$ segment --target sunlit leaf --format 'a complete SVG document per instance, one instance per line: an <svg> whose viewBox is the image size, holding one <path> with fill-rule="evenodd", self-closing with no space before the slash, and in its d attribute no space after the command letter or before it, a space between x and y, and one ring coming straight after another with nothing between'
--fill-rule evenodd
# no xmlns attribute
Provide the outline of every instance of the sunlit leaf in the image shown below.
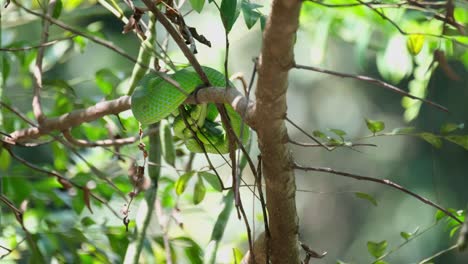
<svg viewBox="0 0 468 264"><path fill-rule="evenodd" d="M198 173L201 177L209 183L216 191L220 192L222 191L222 187L219 179L216 175L205 171L203 171Z"/></svg>
<svg viewBox="0 0 468 264"><path fill-rule="evenodd" d="M405 42L405 38L399 34L392 36L388 42L387 41L387 46L384 52L379 52L377 55L377 67L379 72L385 80L387 80L394 84L398 84L402 79L410 75L412 71L413 66L411 57L407 50Z"/></svg>
<svg viewBox="0 0 468 264"><path fill-rule="evenodd" d="M176 201L173 195L173 191L175 187L175 183L172 182L172 183L167 184L162 190L157 192L161 195L161 203L163 207L168 208L172 208L176 205Z"/></svg>
<svg viewBox="0 0 468 264"><path fill-rule="evenodd" d="M338 129L327 129L332 132L338 136L343 140L345 138L343 138L346 134L346 132L342 130Z"/></svg>
<svg viewBox="0 0 468 264"><path fill-rule="evenodd" d="M159 125L161 142L161 147L162 153L164 158L167 163L173 166L175 166L175 164L176 152L170 125L169 125L168 121L164 119L162 120L161 120Z"/></svg>
<svg viewBox="0 0 468 264"><path fill-rule="evenodd" d="M240 10L237 4L237 0L222 0L220 8L221 16L223 23L227 33L229 33L238 17Z"/></svg>
<svg viewBox="0 0 468 264"><path fill-rule="evenodd" d="M355 193L356 197L366 200L370 202L375 206L379 205L377 204L377 200L372 196L368 194L360 192L357 192Z"/></svg>
<svg viewBox="0 0 468 264"><path fill-rule="evenodd" d="M464 124L462 123L458 124L452 123L446 123L441 126L440 131L441 134L448 134L456 130L462 130L464 128Z"/></svg>
<svg viewBox="0 0 468 264"><path fill-rule="evenodd" d="M115 87L116 87L120 80L112 70L106 68L104 69L98 70L95 75L95 79L96 83L103 93L105 95L109 95L113 92L114 88Z"/></svg>
<svg viewBox="0 0 468 264"><path fill-rule="evenodd" d="M62 0L57 0L55 4L54 9L52 15L53 18L58 19L61 14L63 7L63 5Z"/></svg>
<svg viewBox="0 0 468 264"><path fill-rule="evenodd" d="M1 63L2 77L2 81L5 82L7 80L11 70L10 65L8 58L8 56L4 55L3 54ZM0 85L2 85L1 83Z"/></svg>
<svg viewBox="0 0 468 264"><path fill-rule="evenodd" d="M263 6L255 3L251 3L247 0L243 0L241 4L241 7L245 23L248 29L251 29L262 15L259 11L255 10Z"/></svg>
<svg viewBox="0 0 468 264"><path fill-rule="evenodd" d="M179 177L175 184L175 190L177 195L181 195L185 190L188 182L192 177L195 173L194 171L190 171L186 173Z"/></svg>
<svg viewBox="0 0 468 264"><path fill-rule="evenodd" d="M242 251L238 248L234 248L232 249L233 253L233 258L231 262L233 264L237 264L241 263L243 256L243 255Z"/></svg>
<svg viewBox="0 0 468 264"><path fill-rule="evenodd" d="M381 131L385 129L385 125L384 122L376 120L371 120L366 118L365 120L368 130L375 134L376 133Z"/></svg>
<svg viewBox="0 0 468 264"><path fill-rule="evenodd" d="M442 146L442 141L439 136L427 132L424 132L419 134L417 135L426 141L436 148L441 148Z"/></svg>
<svg viewBox="0 0 468 264"><path fill-rule="evenodd" d="M468 150L468 135L454 135L452 136L445 136L444 138L449 141L458 145Z"/></svg>
<svg viewBox="0 0 468 264"><path fill-rule="evenodd" d="M460 229L461 225L460 225L453 227L450 231L449 236L452 237L454 236L456 232Z"/></svg>
<svg viewBox="0 0 468 264"><path fill-rule="evenodd" d="M400 232L400 236L406 240L408 240L413 236L418 233L419 229L419 227L418 227L412 232L403 232L405 231Z"/></svg>
<svg viewBox="0 0 468 264"><path fill-rule="evenodd" d="M6 171L9 167L11 163L11 158L8 152L2 148L0 146L0 170Z"/></svg>
<svg viewBox="0 0 468 264"><path fill-rule="evenodd" d="M204 6L205 0L190 0L191 5L193 9L199 13L201 12Z"/></svg>
<svg viewBox="0 0 468 264"><path fill-rule="evenodd" d="M199 204L204 198L206 194L206 188L204 185L203 181L200 176L199 177L194 187L193 201L195 205Z"/></svg>
<svg viewBox="0 0 468 264"><path fill-rule="evenodd" d="M313 132L313 136L316 137L323 139L327 139L327 136L322 132L318 130L314 130Z"/></svg>
<svg viewBox="0 0 468 264"><path fill-rule="evenodd" d="M407 37L407 43L406 41L408 51L414 56L420 53L420 52L423 47L425 38L424 39L424 35L418 34L412 34Z"/></svg>
<svg viewBox="0 0 468 264"><path fill-rule="evenodd" d="M77 36L73 38L73 41L75 45L75 47L78 47L79 52L82 53L83 53L87 45L88 41L87 39L81 36Z"/></svg>
<svg viewBox="0 0 468 264"><path fill-rule="evenodd" d="M368 252L373 256L376 258L378 258L382 256L385 252L387 247L387 241L385 240L380 242L376 242L368 241L367 244Z"/></svg>
<svg viewBox="0 0 468 264"><path fill-rule="evenodd" d="M436 221L436 222L440 221L442 219L447 216L443 211L439 210L438 209L435 215Z"/></svg>

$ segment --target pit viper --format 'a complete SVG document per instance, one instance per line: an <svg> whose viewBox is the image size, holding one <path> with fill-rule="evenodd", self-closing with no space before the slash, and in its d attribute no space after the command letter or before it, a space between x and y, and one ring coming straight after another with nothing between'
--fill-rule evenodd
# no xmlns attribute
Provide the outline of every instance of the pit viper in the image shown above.
<svg viewBox="0 0 468 264"><path fill-rule="evenodd" d="M200 146L199 141L203 144L206 152L224 154L229 152L229 143L225 124L216 121L219 114L218 110L214 104L195 105L184 105L185 112L177 111L179 107L186 100L187 96L204 84L196 72L193 67L188 67L177 71L169 76L178 83L182 89L186 91L185 94L172 85L161 78L147 75L143 78L131 97L131 109L134 116L141 124L150 124L155 123L175 113L173 125L174 135L183 140L188 150L197 153L203 152L203 148ZM234 131L244 144L248 141L250 135L248 126L242 123L241 116L229 105L225 103L225 107ZM207 67L201 67L212 85L221 89L226 86L226 78L222 73L214 69ZM195 139L194 132L199 140ZM230 81L229 86L234 87ZM188 124L192 129L187 128Z"/></svg>

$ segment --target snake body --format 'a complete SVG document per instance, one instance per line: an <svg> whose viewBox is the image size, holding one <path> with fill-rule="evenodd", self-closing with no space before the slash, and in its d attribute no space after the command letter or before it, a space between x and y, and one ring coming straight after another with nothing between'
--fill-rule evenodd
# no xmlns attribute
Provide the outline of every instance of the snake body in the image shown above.
<svg viewBox="0 0 468 264"><path fill-rule="evenodd" d="M185 94L169 83L158 77L144 77L131 97L131 108L134 116L141 124L150 124L155 123L165 118L171 114L177 111L178 107L186 100L188 94L193 92L203 84L198 75L192 67L187 67L176 72L169 76L174 80L179 83L180 87L186 92ZM225 124L217 123L216 119L219 114L214 104L210 104L203 106L185 106L185 113L179 114L174 120L174 134L178 137L184 140L186 146L190 151L199 153L204 151L198 142L202 142L206 152L211 153L219 153L223 154L229 152L229 143L227 137ZM239 114L229 105L225 104L226 109L232 126L234 131L244 144L249 140L249 129L247 125L242 125L242 120ZM221 87L226 87L225 77L222 73L214 69L207 67L202 67L212 86ZM191 130L186 126L190 124ZM228 84L233 87L232 83Z"/></svg>

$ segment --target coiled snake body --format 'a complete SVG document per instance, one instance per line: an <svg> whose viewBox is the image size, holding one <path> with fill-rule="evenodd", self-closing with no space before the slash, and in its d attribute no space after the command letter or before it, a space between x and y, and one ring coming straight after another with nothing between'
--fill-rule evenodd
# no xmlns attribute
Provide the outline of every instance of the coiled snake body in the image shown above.
<svg viewBox="0 0 468 264"><path fill-rule="evenodd" d="M177 111L178 107L186 100L188 94L192 93L198 87L203 84L198 75L192 67L188 67L180 70L171 75L171 78L179 83L181 88L185 90L186 95L169 83L158 77L145 77L132 95L131 100L131 107L134 117L143 124L150 124L155 123L165 118L171 114ZM215 121L219 113L214 104L203 105L190 105L185 107L187 113L182 113L185 117L185 122L180 114L174 119L173 127L175 136L184 140L186 147L193 152L203 152L203 149L195 138L194 133L203 144L206 152L223 154L229 152L229 145L225 125ZM242 125L242 120L239 114L229 105L225 104L226 109L232 126L234 131L244 144L249 140L249 127L245 124ZM221 87L226 87L225 77L222 73L214 69L207 67L202 67L212 86ZM192 129L188 129L187 124L191 126ZM232 87L234 87L232 83L228 83ZM243 131L241 136L241 126Z"/></svg>

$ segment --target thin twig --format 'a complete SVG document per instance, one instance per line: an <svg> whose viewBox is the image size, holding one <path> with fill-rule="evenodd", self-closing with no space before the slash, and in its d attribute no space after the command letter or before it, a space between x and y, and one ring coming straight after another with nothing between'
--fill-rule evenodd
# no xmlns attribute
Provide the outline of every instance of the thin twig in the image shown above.
<svg viewBox="0 0 468 264"><path fill-rule="evenodd" d="M419 32L407 32L402 29L396 22L392 20L383 13L364 2L360 0L355 0L369 8L377 14L383 19L388 21L390 23L403 35L422 35L432 37L445 39L450 40L455 43L465 47L468 47L468 45L457 40L444 35L440 35L427 33Z"/></svg>
<svg viewBox="0 0 468 264"><path fill-rule="evenodd" d="M349 74L324 69L316 67L296 64L295 63L294 68L308 70L328 74L344 78L351 78L367 82L376 84L384 88L392 91L401 95L417 100L419 100L441 110L448 113L448 109L436 103L426 99L415 96L401 89L383 81L370 77L366 76Z"/></svg>
<svg viewBox="0 0 468 264"><path fill-rule="evenodd" d="M135 136L131 137L114 139L107 139L94 141L90 141L81 139L76 139L71 135L70 130L65 130L61 133L63 133L65 139L72 144L81 147L95 147L100 146L98 147L119 146L131 144L132 144L139 140L140 136ZM158 130L154 128L146 131L143 135L143 137L156 132Z"/></svg>
<svg viewBox="0 0 468 264"><path fill-rule="evenodd" d="M446 253L457 248L458 248L458 244L455 244L450 247L446 249L442 250L431 256L419 262L418 264L423 264L428 262L433 259Z"/></svg>
<svg viewBox="0 0 468 264"><path fill-rule="evenodd" d="M297 129L309 138L311 139L319 145L329 151L333 150L333 148L329 147L321 142L313 136L308 133L308 132L303 129L302 128L287 117L285 117L286 120Z"/></svg>
<svg viewBox="0 0 468 264"><path fill-rule="evenodd" d="M331 148L344 147L349 147L364 146L377 147L377 145L376 144L362 143L352 143L352 142L347 145L345 143L341 144L337 143L331 143L323 144L326 146ZM289 143L300 146L305 147L322 147L322 145L316 144L307 143L295 141L296 140L288 139Z"/></svg>
<svg viewBox="0 0 468 264"><path fill-rule="evenodd" d="M26 47L14 48L0 48L0 51L13 52L19 52L31 50L36 49L43 47L47 47L55 44L59 42L72 39L76 37L76 35L72 35L66 37L60 38L43 43L36 45Z"/></svg>
<svg viewBox="0 0 468 264"><path fill-rule="evenodd" d="M461 224L463 223L460 219L446 209L428 199L421 196L387 179L379 179L371 177L363 176L349 173L335 170L330 168L322 167L308 167L302 166L296 163L295 163L292 168L307 171L315 171L329 173L340 176L351 178L358 180L370 181L389 186L393 188L397 189L409 195L414 197L422 202L440 210L450 217L456 221Z"/></svg>
<svg viewBox="0 0 468 264"><path fill-rule="evenodd" d="M209 87L210 83L207 77L198 61L194 55L187 46L184 41L180 35L172 25L165 15L157 8L151 0L141 0L149 9L155 16L157 20L161 23L174 40L190 63L200 77L203 83Z"/></svg>

